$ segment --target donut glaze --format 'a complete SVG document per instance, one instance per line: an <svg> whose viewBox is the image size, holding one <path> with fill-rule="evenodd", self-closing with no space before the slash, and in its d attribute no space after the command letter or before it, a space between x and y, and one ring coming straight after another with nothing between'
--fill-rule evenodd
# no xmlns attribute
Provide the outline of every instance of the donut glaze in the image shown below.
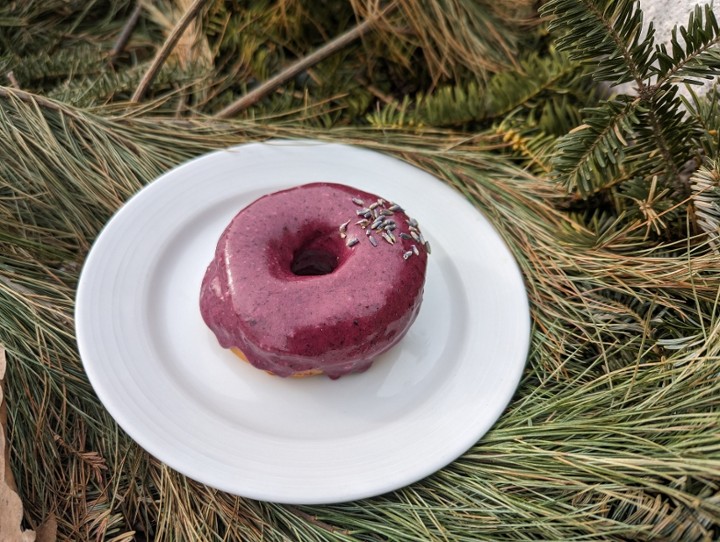
<svg viewBox="0 0 720 542"><path fill-rule="evenodd" d="M428 252L416 224L401 208L386 203L377 196L343 185L328 183L312 183L263 196L238 213L220 237L213 260L208 267L201 286L200 305L202 317L223 348L239 349L253 366L279 376L324 373L333 379L368 369L375 358L395 345L406 333L418 314L423 292ZM382 236L382 227L356 223L364 219L360 213L377 201L383 202L369 216L369 222L376 223L375 215L384 216L385 225L394 222L396 230L388 230L394 243Z"/></svg>

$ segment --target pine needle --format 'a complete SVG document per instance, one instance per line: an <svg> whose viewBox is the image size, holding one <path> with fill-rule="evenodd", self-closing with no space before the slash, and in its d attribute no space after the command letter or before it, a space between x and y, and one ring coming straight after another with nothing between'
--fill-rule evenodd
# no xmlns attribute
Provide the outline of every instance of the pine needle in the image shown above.
<svg viewBox="0 0 720 542"><path fill-rule="evenodd" d="M55 508L61 538L131 540L134 532L151 539L216 540L542 540L713 539L720 524L720 446L716 438L720 389L719 271L716 258L699 239L683 244L652 246L629 234L604 241L554 208L565 196L552 183L515 168L491 153L497 137L491 133L471 138L447 132L408 133L355 129L335 130L329 138L394 154L431 172L461 191L491 220L513 251L524 273L533 309L533 339L529 365L515 399L496 426L463 457L431 477L394 493L356 503L292 507L249 501L217 492L184 478L151 458L120 431L97 400L81 368L70 323L79 266L92 241L110 214L138 188L175 164L214 148L272 137L326 138L329 134L297 125L282 128L242 122L177 121L85 112L16 98L9 89L0 103L0 138L13 144L0 147L0 215L6 226L0 239L0 339L9 351L7 402L14 405L8 429L17 476L30 518L37 520Z"/></svg>
<svg viewBox="0 0 720 542"><path fill-rule="evenodd" d="M366 35L300 72L228 121L211 118L258 84L378 11L377 0L315 3L293 0L244 3L209 2L194 19L187 43L203 44L163 63L140 105L127 102L177 21L165 2L146 3L121 54L107 56L137 7L135 0L29 0L0 5L0 79L0 140L0 339L8 358L5 398L10 407L7 429L12 462L29 529L54 513L60 540L394 541L631 540L709 541L720 538L720 268L717 263L719 111L717 88L706 99L693 92L682 110L676 83L696 83L718 74L718 24L712 10L698 8L667 44L655 43L652 30L643 31L637 1L548 0L542 4L553 23L530 19L535 1L403 0ZM493 223L521 266L532 309L532 343L527 368L513 401L493 429L453 464L410 486L375 498L329 506L285 506L238 498L188 480L147 454L119 429L95 396L78 357L73 324L74 296L81 264L107 218L144 185L177 164L214 149L270 138L307 138L348 143L390 154L428 171L464 195ZM587 74L607 82L635 81L639 95L600 99Z"/></svg>

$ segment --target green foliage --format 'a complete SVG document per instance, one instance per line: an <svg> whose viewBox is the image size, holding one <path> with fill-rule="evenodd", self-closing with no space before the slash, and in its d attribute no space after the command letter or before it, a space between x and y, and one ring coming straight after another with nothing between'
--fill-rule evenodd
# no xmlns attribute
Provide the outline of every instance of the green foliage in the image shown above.
<svg viewBox="0 0 720 542"><path fill-rule="evenodd" d="M42 52L49 54L58 53L69 44L93 41L107 42L109 38L120 30L124 18L135 2L131 0L119 0L111 2L104 0L27 0L0 3L0 51L12 53L17 59Z"/></svg>
<svg viewBox="0 0 720 542"><path fill-rule="evenodd" d="M720 116L720 94L717 83L708 90L707 94L701 97L693 91L693 88L688 87L689 98L682 97L683 103L691 118L695 118L698 122L697 139L700 145L700 152L704 155L710 157L715 157L720 156Z"/></svg>
<svg viewBox="0 0 720 542"><path fill-rule="evenodd" d="M514 0L502 4L489 0L446 0L429 3L422 0L405 0L372 32L334 56L304 72L282 89L296 98L282 103L293 109L323 109L327 122L344 124L358 122L376 108L378 96L400 99L409 93L424 92L457 76L464 83L485 80L493 73L513 65L531 14L531 0ZM5 53L0 59L3 83L53 96L77 105L126 101L129 87L170 31L173 17L153 17L158 10L169 9L173 2L147 4L124 52L111 60L107 55L135 4L129 0L78 2L28 0L0 6L0 42ZM182 64L177 76L166 72L151 88L147 98L157 98L168 107L154 107L154 114L212 114L298 58L308 54L364 18L372 2L337 0L319 3L307 0L210 1L202 14L200 38L212 58L187 58L193 72L188 76L186 64ZM273 107L279 103L269 96L245 113L246 118L269 118L281 112ZM170 95L186 105L178 108L164 100ZM466 24L452 26L455 17L462 17ZM39 33L35 40L27 28ZM431 26L424 24L430 19L438 23ZM110 89L117 82L117 92Z"/></svg>
<svg viewBox="0 0 720 542"><path fill-rule="evenodd" d="M691 178L692 197L698 226L709 238L712 245L716 251L720 251L720 160L707 160L707 162L696 171Z"/></svg>
<svg viewBox="0 0 720 542"><path fill-rule="evenodd" d="M716 18L710 6L695 8L686 26L674 29L669 50L665 44L656 45L652 23L644 30L642 13L636 0L551 0L542 7L543 14L553 17L549 28L558 33L557 46L579 62L597 64L592 76L597 80L613 84L632 82L637 96L621 95L582 111L583 123L558 140L554 166L555 177L561 185L585 198L601 191L615 192L611 199L625 194L639 205L627 217L640 213L647 216L647 198L641 197L640 185L644 185L645 197L653 185L667 200L663 206L672 207L689 196L689 186L683 174L684 165L694 158L701 147L711 119L702 117L712 112L690 109L687 115L677 94L677 82L694 83L720 74L720 32ZM668 224L676 225L677 221L650 220L657 235L664 234ZM615 210L627 209L624 204Z"/></svg>
<svg viewBox="0 0 720 542"><path fill-rule="evenodd" d="M92 77L77 78L59 84L46 94L50 97L77 107L89 108L114 101L129 99L142 77L147 67L146 63L135 67L116 72L108 70ZM170 92L175 89L197 83L208 74L203 66L183 68L171 64L163 67L158 74L154 84L156 89Z"/></svg>
<svg viewBox="0 0 720 542"><path fill-rule="evenodd" d="M60 540L179 540L246 540L250 542L416 540L632 540L658 538L699 541L717 538L720 506L716 498L720 456L716 433L720 390L717 298L720 285L716 254L681 243L656 246L642 242L645 226L639 225L635 234L614 226L611 218L595 215L602 238L557 210L561 196L546 176L536 176L510 165L493 151L495 135L367 129L309 129L302 121L286 125L204 119L149 118L142 114L117 116L115 107L97 107L93 113L9 91L0 100L0 140L13 143L0 146L0 245L0 340L8 350L8 371L4 389L11 408L9 431L14 470L21 486L28 521L37 522L52 510L57 517ZM455 187L480 209L505 240L523 272L533 313L532 348L525 375L512 403L492 430L451 465L408 487L370 499L327 506L289 506L244 499L195 483L150 456L121 431L98 400L84 374L74 341L72 321L74 290L88 246L111 214L140 187L174 165L215 148L267 138L319 138L365 146L403 158Z"/></svg>
<svg viewBox="0 0 720 542"><path fill-rule="evenodd" d="M0 3L0 84L25 90L0 89L0 341L8 348L13 467L23 487L27 518L34 522L55 509L62 539L247 540L629 540L712 540L720 534L720 452L717 441L720 272L720 91L680 98L679 85L701 83L720 72L720 25L710 7L697 8L667 43L657 43L652 27L644 27L639 2L629 0L546 0L542 20L527 24L530 0L403 0L372 32L289 81L227 123L208 118L255 86L362 20L373 3L365 0L213 0L198 19L198 39L210 54L169 58L141 105L126 103L171 27L153 12L181 4L174 0L144 2L140 20L122 54L107 56L135 5L135 0L29 0ZM331 139L396 155L452 185L481 210L507 242L523 271L533 311L533 344L526 375L514 401L494 429L458 461L415 485L375 499L324 507L289 507L240 499L196 484L150 457L119 430L93 394L79 360L72 329L73 293L83 257L103 224L142 185L183 160L217 148L271 137ZM619 94L604 97L598 82Z"/></svg>
<svg viewBox="0 0 720 542"><path fill-rule="evenodd" d="M558 180L568 189L577 188L581 194L586 195L596 191L598 186L605 187L611 184L617 177L620 170L620 164L624 161L625 149L628 145L627 140L639 122L636 102L626 98L620 98L615 100L607 101L600 106L583 110L584 123L557 142L557 153L554 164Z"/></svg>
<svg viewBox="0 0 720 542"><path fill-rule="evenodd" d="M711 79L717 75L720 70L720 51L716 47L720 42L720 30L711 5L707 4L703 8L696 6L695 10L691 13L687 27L673 28L669 53L665 44L660 44L656 49L658 67L653 69L660 82L671 81L693 84L700 84L699 79ZM680 43L677 35L679 31L683 39L684 45Z"/></svg>
<svg viewBox="0 0 720 542"><path fill-rule="evenodd" d="M654 31L651 24L644 34L642 26L643 17L637 0L551 0L542 6L541 14L553 17L549 25L549 30L561 33L556 41L559 49L569 51L572 59L594 65L593 75L596 80L617 84L631 81L640 84L654 61L653 41Z"/></svg>
<svg viewBox="0 0 720 542"><path fill-rule="evenodd" d="M18 84L23 88L31 88L46 87L66 79L70 73L74 77L80 77L97 74L103 71L103 66L107 61L108 50L103 48L97 44L77 43L55 52L42 51L32 54L19 57L10 49L0 60L0 64L5 74L11 70Z"/></svg>
<svg viewBox="0 0 720 542"><path fill-rule="evenodd" d="M569 59L568 55L549 50L545 55L532 52L518 62L518 67L495 74L485 83L475 81L443 86L428 94L418 93L412 101L406 95L401 103L392 102L366 117L369 123L377 127L412 127L431 126L454 127L475 130L491 127L495 121L513 117L516 125L523 124L533 130L550 135L560 136L578 124L579 116L579 107L592 101L595 95L583 68Z"/></svg>

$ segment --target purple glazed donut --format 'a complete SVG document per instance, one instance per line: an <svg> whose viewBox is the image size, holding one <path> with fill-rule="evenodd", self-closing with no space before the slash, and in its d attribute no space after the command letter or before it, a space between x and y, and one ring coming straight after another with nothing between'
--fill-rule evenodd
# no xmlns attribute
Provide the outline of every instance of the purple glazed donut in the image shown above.
<svg viewBox="0 0 720 542"><path fill-rule="evenodd" d="M340 184L312 183L263 196L238 213L224 231L202 282L200 304L202 317L224 348L229 348L256 367L274 375L298 377L325 374L334 379L346 374L361 372L369 368L375 358L395 345L405 334L417 316L422 299L429 246L415 222L399 206L374 195Z"/></svg>

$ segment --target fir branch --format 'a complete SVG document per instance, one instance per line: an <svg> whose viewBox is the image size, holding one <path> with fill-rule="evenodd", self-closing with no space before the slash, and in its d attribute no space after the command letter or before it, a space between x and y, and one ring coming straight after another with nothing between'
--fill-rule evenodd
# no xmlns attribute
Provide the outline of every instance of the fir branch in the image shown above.
<svg viewBox="0 0 720 542"><path fill-rule="evenodd" d="M680 26L679 32L686 44L683 48L678 39L678 27L673 28L670 46L672 51L668 54L667 47L663 44L657 46L656 54L658 66L655 70L658 77L656 85L661 86L670 81L675 82L679 81L690 84L702 84L697 79L710 79L720 74L720 51L717 47L720 43L720 29L711 5L707 4L703 8L698 5L690 15L687 27Z"/></svg>
<svg viewBox="0 0 720 542"><path fill-rule="evenodd" d="M689 99L681 95L681 99L689 117L695 120L697 127L697 133L695 140L699 146L703 155L711 157L717 156L720 150L720 105L720 94L717 83L709 89L705 95L701 97L693 91L692 87L688 87L689 95Z"/></svg>
<svg viewBox="0 0 720 542"><path fill-rule="evenodd" d="M571 83L577 85L583 76L584 70L565 53L552 49L542 55L532 53L521 61L519 70L504 71L494 76L490 81L487 91L489 98L489 117L494 118L504 117L518 107L523 106L540 96L542 92L555 91L567 91Z"/></svg>
<svg viewBox="0 0 720 542"><path fill-rule="evenodd" d="M50 89L47 93L47 97L82 108L88 108L114 101L127 101L146 71L146 64L140 64L121 70L113 70L107 69L95 76L76 78ZM157 75L154 84L154 89L172 91L184 94L190 93L185 88L206 78L208 74L204 66L190 66L186 68L179 67L176 62L163 66Z"/></svg>
<svg viewBox="0 0 720 542"><path fill-rule="evenodd" d="M678 87L666 84L664 88L657 89L644 108L637 113L640 120L636 131L633 151L634 155L633 166L637 175L644 175L648 180L656 175L660 176L665 184L674 188L681 199L687 197L688 193L680 174L681 166L696 152L691 143L697 126L695 120L685 115L680 106L682 102L677 97ZM659 156L659 161L654 158Z"/></svg>
<svg viewBox="0 0 720 542"><path fill-rule="evenodd" d="M571 51L571 57L588 61L594 57L598 61L595 78L616 83L634 79L638 95L636 99L622 98L585 111L588 117L580 127L559 140L555 162L558 178L569 190L577 189L582 197L617 185L620 178L660 183L663 188L672 188L666 195L676 203L689 197L689 186L681 168L695 152L699 124L695 118L683 116L676 88L670 81L713 75L720 67L720 55L713 48L717 42L718 25L713 14L707 10L704 18L699 8L691 15L687 30L681 26L680 32L685 40L685 47L681 47L677 38L677 31L673 32L671 57L664 46L659 46L652 52L654 38L651 24L642 38L642 13L637 2L629 0L615 3L604 0L551 0L546 7L558 16L552 23L554 29L567 31L558 40L558 45ZM634 120L630 123L614 123L626 116ZM618 165L621 161L625 172L619 176ZM649 84L653 76L659 76L657 84ZM651 65L657 59L659 68Z"/></svg>
<svg viewBox="0 0 720 542"><path fill-rule="evenodd" d="M495 128L494 132L499 135L504 143L510 146L510 150L520 156L523 162L530 171L540 175L549 175L552 171L550 160L555 141L553 137L545 133L523 133L522 126L513 126L514 123L505 121Z"/></svg>
<svg viewBox="0 0 720 542"><path fill-rule="evenodd" d="M616 174L620 164L624 159L628 141L639 122L637 111L639 100L619 99L607 102L601 106L584 110L584 123L557 141L556 156L553 162L560 182L569 190L577 190L584 197L603 188Z"/></svg>
<svg viewBox="0 0 720 542"><path fill-rule="evenodd" d="M465 126L472 122L480 122L485 120L489 117L488 106L489 97L487 88L477 82L471 81L469 83L443 86L428 95L419 94L415 100L416 105L413 115L417 120L414 122L437 126L449 126L460 127Z"/></svg>
<svg viewBox="0 0 720 542"><path fill-rule="evenodd" d="M720 251L720 161L708 159L691 177L692 200L695 212L696 222L699 227L708 237L711 245L716 252Z"/></svg>
<svg viewBox="0 0 720 542"><path fill-rule="evenodd" d="M651 233L661 237L666 230L669 219L666 215L672 207L672 199L667 196L670 189L659 187L657 175L649 184L641 177L632 178L624 183L619 191L620 196L630 203L623 209L628 211L624 217L629 224L628 231L645 228L643 240L648 239Z"/></svg>
<svg viewBox="0 0 720 542"><path fill-rule="evenodd" d="M11 53L4 56L0 61L4 66L4 70L12 70L21 88L28 90L33 90L48 84L55 84L59 80L63 80L77 76L84 76L98 73L103 70L107 52L103 47L94 44L78 43L52 53L43 50L36 53L18 57Z"/></svg>
<svg viewBox="0 0 720 542"><path fill-rule="evenodd" d="M421 117L424 123L437 126L455 126L497 118L502 118L517 108L525 106L530 102L537 99L544 93L562 91L566 91L570 81L576 82L581 71L579 65L570 60L566 54L552 51L543 57L533 53L520 61L518 68L501 72L491 77L487 85L483 87L473 82L466 85L458 85L442 87L433 93L426 96L419 95L417 99L417 115Z"/></svg>
<svg viewBox="0 0 720 542"><path fill-rule="evenodd" d="M391 102L374 112L367 115L365 119L373 128L388 129L408 128L422 125L418 121L417 116L411 112L412 103L409 97L405 96L401 102Z"/></svg>
<svg viewBox="0 0 720 542"><path fill-rule="evenodd" d="M545 107L559 94L566 95L582 87L585 100L592 100L592 91L585 92L586 85L582 83L584 70L580 65L570 60L566 54L551 51L543 56L532 53L518 62L518 67L493 75L485 85L474 81L442 86L428 94L418 93L412 102L405 96L402 104L394 103L387 104L377 112L366 116L372 126L427 126L466 127L472 123L480 123L502 118L519 108L544 110L551 117L553 112ZM572 115L573 107L562 108ZM543 112L538 112L537 117L543 116ZM545 128L550 127L546 121Z"/></svg>
<svg viewBox="0 0 720 542"><path fill-rule="evenodd" d="M551 31L563 31L557 40L558 49L570 52L571 59L596 64L593 75L596 80L617 84L634 81L638 88L642 89L655 58L653 49L654 43L654 30L651 23L643 36L643 15L637 0L550 0L541 7L541 13L546 16L552 16L549 26ZM597 64L597 58L603 59L601 63Z"/></svg>

